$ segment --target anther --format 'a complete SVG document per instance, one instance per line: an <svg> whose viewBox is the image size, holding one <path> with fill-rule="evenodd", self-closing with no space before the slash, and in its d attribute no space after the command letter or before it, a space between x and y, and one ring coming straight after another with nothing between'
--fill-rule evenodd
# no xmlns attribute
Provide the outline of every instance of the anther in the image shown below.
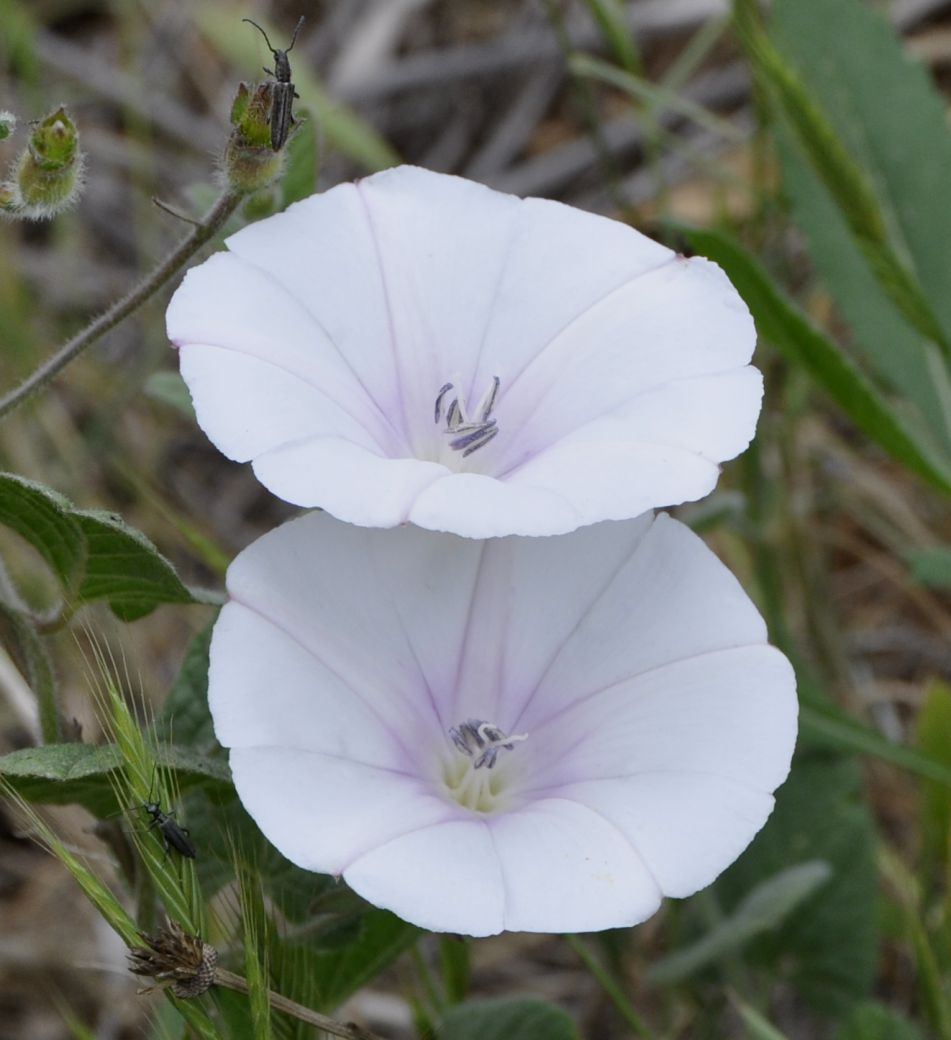
<svg viewBox="0 0 951 1040"><path fill-rule="evenodd" d="M499 377L495 376L486 392L474 410L475 419L470 419L464 398L460 395L454 396L446 409L446 428L445 432L454 436L449 445L452 450L461 451L464 458L490 442L498 433L497 420L491 418L500 385ZM453 383L445 383L437 393L434 408L434 420L438 424L442 415L443 404L447 395L453 388Z"/></svg>
<svg viewBox="0 0 951 1040"><path fill-rule="evenodd" d="M474 759L472 768L477 770L483 767L490 769L494 767L500 750L513 750L516 743L522 742L528 738L528 733L507 735L498 727L483 720L469 719L457 726L450 728L449 735L455 745L461 752Z"/></svg>

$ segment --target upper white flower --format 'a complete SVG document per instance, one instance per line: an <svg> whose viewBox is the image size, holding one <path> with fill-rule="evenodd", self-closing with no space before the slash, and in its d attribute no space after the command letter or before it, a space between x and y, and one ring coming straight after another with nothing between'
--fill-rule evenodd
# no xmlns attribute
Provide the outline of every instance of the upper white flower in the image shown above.
<svg viewBox="0 0 951 1040"><path fill-rule="evenodd" d="M402 166L312 197L231 236L224 251L189 272L170 303L166 320L203 429L227 457L252 463L257 476L273 493L300 506L316 506L357 525L391 527L405 522L471 537L559 534L600 520L632 518L648 509L698 499L715 487L719 463L741 453L753 435L762 393L760 374L749 366L756 336L749 312L719 267L701 258L686 259L620 223L542 199L519 199L456 177Z"/></svg>
<svg viewBox="0 0 951 1040"><path fill-rule="evenodd" d="M604 929L640 922L656 910L663 895L685 896L710 883L746 846L772 811L772 792L787 775L796 733L796 684L787 660L767 643L764 623L732 575L689 529L665 516L593 526L556 539L466 540L407 527L385 531L356 528L313 512L263 536L239 556L228 571L229 601L216 624L211 651L209 699L218 738L227 747L238 795L263 832L290 860L307 869L340 875L363 897L429 929L485 936L504 929L555 932Z"/></svg>

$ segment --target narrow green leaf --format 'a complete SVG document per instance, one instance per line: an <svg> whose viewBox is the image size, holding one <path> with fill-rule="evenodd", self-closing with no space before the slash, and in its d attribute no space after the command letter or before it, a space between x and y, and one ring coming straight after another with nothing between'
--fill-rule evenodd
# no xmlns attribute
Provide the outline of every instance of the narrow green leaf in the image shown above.
<svg viewBox="0 0 951 1040"><path fill-rule="evenodd" d="M951 844L951 787L929 780L921 788L921 824L923 861L922 877L943 877L951 865L948 861ZM916 732L918 747L923 755L943 763L951 772L951 685L934 679L925 689L923 702L916 720Z"/></svg>
<svg viewBox="0 0 951 1040"><path fill-rule="evenodd" d="M438 1040L580 1040L580 1035L572 1019L561 1009L536 999L503 999L471 1001L456 1006L445 1016Z"/></svg>
<svg viewBox="0 0 951 1040"><path fill-rule="evenodd" d="M720 263L753 313L760 334L774 345L789 361L802 367L815 381L846 413L859 429L910 470L946 494L951 494L951 466L935 454L901 418L869 379L848 360L834 344L821 333L772 281L759 264L734 241L716 232L684 227L684 232L694 250Z"/></svg>
<svg viewBox="0 0 951 1040"><path fill-rule="evenodd" d="M776 928L798 907L829 879L832 872L828 864L818 859L787 868L757 884L728 916L697 941L689 946L675 951L653 964L646 976L654 984L668 984L681 981L701 968L734 952L755 937Z"/></svg>
<svg viewBox="0 0 951 1040"><path fill-rule="evenodd" d="M866 174L892 239L909 264L945 330L951 330L951 250L951 137L947 122L947 105L922 62L912 57L887 18L887 9L855 0L776 0L771 10L770 35L780 51L794 64L842 145Z"/></svg>
<svg viewBox="0 0 951 1040"><path fill-rule="evenodd" d="M776 137L785 194L789 199L792 218L804 234L819 276L831 295L836 311L851 331L848 342L853 353L868 364L887 386L902 396L907 407L915 408L919 419L946 454L951 451L951 405L951 390L947 367L935 348L906 321L889 297L883 293L849 231L847 223L821 181L788 140L788 133L779 123Z"/></svg>
<svg viewBox="0 0 951 1040"><path fill-rule="evenodd" d="M740 34L751 62L766 90L785 117L801 151L836 202L880 286L890 297L911 325L940 348L946 357L951 359L951 343L908 263L907 257L896 248L885 216L864 170L855 160L798 73L763 33L743 27ZM841 0L830 0L831 7ZM824 5L822 21L826 19Z"/></svg>
<svg viewBox="0 0 951 1040"><path fill-rule="evenodd" d="M772 1025L758 1010L734 994L730 998L746 1029L746 1034L749 1040L788 1040L785 1034Z"/></svg>
<svg viewBox="0 0 951 1040"><path fill-rule="evenodd" d="M727 140L736 142L745 141L746 135L733 124L667 87L653 83L643 77L618 68L600 59L584 54L575 54L570 58L569 66L575 74L612 86L624 92L636 102L650 104L653 118L658 118L665 111L675 112L717 135Z"/></svg>
<svg viewBox="0 0 951 1040"><path fill-rule="evenodd" d="M897 1012L876 1003L865 1003L857 1007L835 1035L835 1040L924 1040L923 1036L914 1024Z"/></svg>
<svg viewBox="0 0 951 1040"><path fill-rule="evenodd" d="M624 5L618 0L586 0L587 5L605 40L618 63L628 72L637 75L642 72L642 62L631 30L627 25Z"/></svg>
<svg viewBox="0 0 951 1040"><path fill-rule="evenodd" d="M830 703L822 704L812 701L800 704L800 731L802 735L836 750L868 755L889 762L918 776L951 787L951 768L940 759L926 754L919 750L889 741L877 731L846 715Z"/></svg>
<svg viewBox="0 0 951 1040"><path fill-rule="evenodd" d="M938 548L929 550L919 551L909 555L908 560L912 578L917 582L924 585L947 588L951 588L951 548Z"/></svg>

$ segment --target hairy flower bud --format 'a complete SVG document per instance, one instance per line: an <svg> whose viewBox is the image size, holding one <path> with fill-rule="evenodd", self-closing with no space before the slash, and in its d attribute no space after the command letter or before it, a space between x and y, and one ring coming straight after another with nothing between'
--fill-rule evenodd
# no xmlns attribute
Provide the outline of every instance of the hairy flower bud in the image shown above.
<svg viewBox="0 0 951 1040"><path fill-rule="evenodd" d="M271 119L273 112L275 83L268 82L251 87L245 83L240 84L232 106L231 119L233 130L226 146L223 161L224 176L229 187L236 191L247 193L255 192L273 182L281 173L284 163L284 151L275 152L271 145Z"/></svg>
<svg viewBox="0 0 951 1040"><path fill-rule="evenodd" d="M16 124L16 117L11 113L5 110L0 110L0 141L5 140L13 134Z"/></svg>
<svg viewBox="0 0 951 1040"><path fill-rule="evenodd" d="M78 199L83 184L84 156L79 146L79 132L63 105L50 114L32 125L28 144L16 161L14 180L4 187L17 198L16 215L36 219L50 218L68 208Z"/></svg>

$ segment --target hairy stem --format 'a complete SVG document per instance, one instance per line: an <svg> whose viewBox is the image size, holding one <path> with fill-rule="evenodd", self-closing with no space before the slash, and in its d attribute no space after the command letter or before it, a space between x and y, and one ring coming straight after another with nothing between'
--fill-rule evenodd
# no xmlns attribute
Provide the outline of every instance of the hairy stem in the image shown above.
<svg viewBox="0 0 951 1040"><path fill-rule="evenodd" d="M355 1023L343 1023L308 1008L272 991L268 991L268 999L272 1009L283 1012L344 1040L380 1040L377 1036ZM215 984L225 987L246 995L249 991L248 982L242 977L223 968L215 968Z"/></svg>
<svg viewBox="0 0 951 1040"><path fill-rule="evenodd" d="M243 194L226 190L216 201L206 215L167 257L125 295L68 341L22 383L0 400L0 417L5 415L33 393L48 383L62 368L145 303L203 246L217 233L244 198Z"/></svg>

